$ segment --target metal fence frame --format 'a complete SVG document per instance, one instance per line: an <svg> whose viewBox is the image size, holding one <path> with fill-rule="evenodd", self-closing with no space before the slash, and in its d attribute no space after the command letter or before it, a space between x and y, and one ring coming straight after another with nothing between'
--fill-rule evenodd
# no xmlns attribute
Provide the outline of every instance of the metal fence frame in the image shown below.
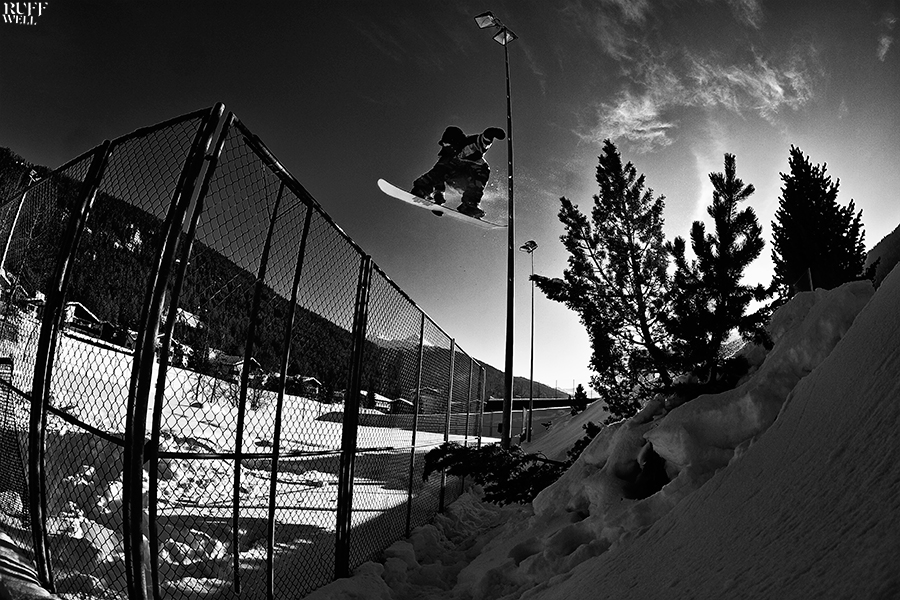
<svg viewBox="0 0 900 600"><path fill-rule="evenodd" d="M485 369L465 353L337 225L305 189L235 115L219 104L104 143L41 179L17 190L0 204L0 234L6 234L3 273L16 273L16 265L6 264L6 252L16 240L19 257L26 257L32 240L23 238L26 225L40 218L21 219L22 206L43 196L49 205L63 196L53 178L77 181L77 198L67 197L65 234L57 240L55 273L46 279L44 306L34 352L19 351L14 375L0 383L16 390L30 379L27 436L27 507L33 554L40 580L51 592L56 589L48 523L47 438L48 415L121 450L121 527L128 598L160 598L166 575L160 567L159 466L168 461L233 461L230 552L233 590L240 593L245 566L241 560L242 463L269 461L268 500L266 506L265 590L269 599L286 590L296 595L350 573L353 568L430 518L462 492L463 484L442 474L436 503L424 490L415 491L421 471L422 450L436 445L422 442L423 432L440 433L444 442L453 435L480 444L481 416L484 407ZM161 445L170 374L179 301L193 273L191 263L210 201L224 202L232 189L237 196L250 190L265 198L268 223L256 267L237 389L237 421L232 452L166 451ZM89 229L98 193L135 187L134 198L162 198L153 206L162 225L146 268L139 326L131 358L123 432L110 430L69 412L54 399L53 390L62 384L54 373L62 343L68 343L64 319L72 275L87 264L78 247ZM329 289L309 291L304 269L313 230L348 257L347 268L357 261L346 381L340 447L319 451L284 450L282 428L289 364L296 342L301 293L329 295ZM328 455L339 457L332 573L313 573L300 582L278 584L276 536L278 505L279 461ZM255 346L264 325L281 332L271 452L248 451L244 446ZM366 529L354 524L355 503L367 496L353 485L359 480L355 471L364 457L369 468L405 482L405 504L395 523ZM411 441L360 445L360 401L364 387L412 387L412 414L384 418L385 436L399 427L410 433ZM145 165L127 153L177 128L183 159L169 156L168 183L158 183L152 160ZM409 334L396 365L406 371L404 382L389 380L372 361L382 329ZM264 323L261 312L266 291L277 287L290 310L278 322ZM282 226L282 211L303 214L297 240L275 230ZM295 263L275 264L275 238L296 245ZM10 327L17 288L14 284L5 289L3 326ZM229 254L229 246L219 252L237 264L256 251ZM392 459L406 470L389 474ZM85 355L85 373L93 368L90 353ZM338 296L323 307L344 306ZM82 385L76 374L67 386ZM280 264L283 274L271 274ZM174 159L180 161L175 179Z"/></svg>

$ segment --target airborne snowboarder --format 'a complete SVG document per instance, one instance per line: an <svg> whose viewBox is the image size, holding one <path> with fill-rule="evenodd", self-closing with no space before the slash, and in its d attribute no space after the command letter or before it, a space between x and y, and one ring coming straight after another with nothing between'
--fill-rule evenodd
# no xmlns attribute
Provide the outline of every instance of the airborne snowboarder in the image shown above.
<svg viewBox="0 0 900 600"><path fill-rule="evenodd" d="M458 183L462 193L461 204L457 209L460 213L479 219L486 214L479 206L485 187L490 175L490 168L484 157L494 139L505 140L506 134L503 129L496 127L489 127L479 134L467 135L458 127L452 126L446 128L439 142L441 149L438 154L439 158L435 165L427 172L414 181L411 194L426 199L433 193L431 200L438 205L445 203L444 192L448 181L456 188Z"/></svg>

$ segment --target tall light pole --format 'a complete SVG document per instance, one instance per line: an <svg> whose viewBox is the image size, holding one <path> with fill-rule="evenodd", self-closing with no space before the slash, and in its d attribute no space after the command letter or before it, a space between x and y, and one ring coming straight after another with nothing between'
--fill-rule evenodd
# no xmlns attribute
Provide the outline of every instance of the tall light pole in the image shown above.
<svg viewBox="0 0 900 600"><path fill-rule="evenodd" d="M513 341L514 319L514 285L515 253L513 159L513 135L511 109L508 44L518 37L489 11L474 17L479 28L494 27L497 31L493 39L504 47L506 83L508 168L508 221L507 284L507 306L504 392L501 439L501 448L509 450L512 409L513 377Z"/></svg>
<svg viewBox="0 0 900 600"><path fill-rule="evenodd" d="M534 257L534 251L538 248L538 244L533 240L529 240L519 248L520 250L529 254L531 258L531 296L530 357L529 394L529 404L528 419L526 431L526 441L531 443L532 439L534 402L533 389L534 363Z"/></svg>

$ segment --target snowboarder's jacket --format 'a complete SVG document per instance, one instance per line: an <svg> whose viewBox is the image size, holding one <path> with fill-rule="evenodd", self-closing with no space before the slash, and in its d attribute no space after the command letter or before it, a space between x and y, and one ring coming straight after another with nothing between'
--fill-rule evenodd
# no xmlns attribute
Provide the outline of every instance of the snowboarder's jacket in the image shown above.
<svg viewBox="0 0 900 600"><path fill-rule="evenodd" d="M494 137L487 135L488 131L478 134L466 136L458 127L447 127L439 143L442 147L438 154L445 158L455 158L478 165L487 165L484 155L491 146Z"/></svg>

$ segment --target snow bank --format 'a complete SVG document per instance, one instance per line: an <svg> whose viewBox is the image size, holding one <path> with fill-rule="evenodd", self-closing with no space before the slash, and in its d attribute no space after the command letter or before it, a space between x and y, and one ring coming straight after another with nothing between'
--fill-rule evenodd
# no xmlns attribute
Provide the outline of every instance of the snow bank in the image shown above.
<svg viewBox="0 0 900 600"><path fill-rule="evenodd" d="M886 236L868 252L865 263L865 267L868 268L877 261L874 282L877 288L900 260L900 226L899 226Z"/></svg>
<svg viewBox="0 0 900 600"><path fill-rule="evenodd" d="M900 524L895 516L900 508L900 461L892 460L900 441L896 428L900 418L900 273L894 272L874 295L869 282L850 283L835 290L800 294L774 316L771 326L775 346L751 378L736 389L722 394L703 396L673 409L655 398L635 417L602 430L563 478L539 494L532 506L499 508L481 503L473 494L466 494L430 527L387 549L384 564L366 563L353 578L332 583L308 597L317 600L360 597L351 588L390 598L542 598L719 598L900 597ZM430 536L427 543L415 543L416 536ZM364 576L370 585L359 587Z"/></svg>
<svg viewBox="0 0 900 600"><path fill-rule="evenodd" d="M703 487L627 547L581 565L560 585L543 584L521 597L545 599L591 597L622 600L669 597L726 598L900 598L900 520L900 462L895 459L900 440L897 427L900 418L900 270L893 271L830 355L792 391L777 420L757 441Z"/></svg>
<svg viewBox="0 0 900 600"><path fill-rule="evenodd" d="M568 414L553 419L548 431L540 435L534 434L532 443L522 444L522 449L529 453L541 453L548 458L564 462L567 458L567 452L577 440L585 435L584 426L589 422L599 425L604 423L609 414L603 407L603 401L596 401L588 405L587 409L575 415ZM539 432L538 420L535 418L535 432Z"/></svg>

